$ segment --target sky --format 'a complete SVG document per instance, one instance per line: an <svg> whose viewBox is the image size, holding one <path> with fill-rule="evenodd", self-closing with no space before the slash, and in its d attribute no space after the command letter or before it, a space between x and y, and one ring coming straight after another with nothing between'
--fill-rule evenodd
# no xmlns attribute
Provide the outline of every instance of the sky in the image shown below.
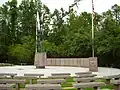
<svg viewBox="0 0 120 90"><path fill-rule="evenodd" d="M66 10L68 10L68 7L75 1L73 0L41 0L42 2L50 8L51 12L53 12L55 8L58 9L60 9L62 7ZM112 7L115 3L116 4L120 5L120 0L94 0L95 12L100 13L104 12L111 8L111 5ZM82 0L79 4L79 8L77 10L78 13L85 11L88 12L92 12L91 3L92 0ZM0 0L0 5L1 5L7 1L9 0ZM19 2L22 0L18 0Z"/></svg>

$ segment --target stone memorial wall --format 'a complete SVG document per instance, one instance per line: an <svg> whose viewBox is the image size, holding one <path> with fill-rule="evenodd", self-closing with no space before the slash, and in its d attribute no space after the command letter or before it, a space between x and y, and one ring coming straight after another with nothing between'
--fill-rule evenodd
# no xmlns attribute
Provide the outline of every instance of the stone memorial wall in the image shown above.
<svg viewBox="0 0 120 90"><path fill-rule="evenodd" d="M34 64L36 67L37 68L45 68L45 66L62 66L77 67L82 67L89 68L90 71L97 72L98 70L97 58L95 57L96 58L89 57L91 58L48 58L46 57L46 53L42 52L44 53L36 53L35 56L35 60Z"/></svg>
<svg viewBox="0 0 120 90"><path fill-rule="evenodd" d="M82 67L89 68L90 72L91 71L97 72L98 70L97 58L95 58L97 57L93 58L89 57L91 58L47 58L46 65L49 66L64 66L77 67Z"/></svg>

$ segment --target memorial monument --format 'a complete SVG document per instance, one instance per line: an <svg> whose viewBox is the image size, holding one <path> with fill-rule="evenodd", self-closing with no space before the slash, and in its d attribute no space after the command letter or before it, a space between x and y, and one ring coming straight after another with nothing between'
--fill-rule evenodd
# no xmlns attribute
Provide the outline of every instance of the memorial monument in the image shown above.
<svg viewBox="0 0 120 90"><path fill-rule="evenodd" d="M67 60L65 58L65 61L63 57L63 59L59 58L56 60L57 59L49 60L49 59L47 60L46 54L42 49L42 43L41 43L43 39L42 38L43 33L42 24L40 24L44 21L43 20L42 21L43 17L40 13L41 16L39 16L39 12L37 12L36 23L36 48L35 59L34 64L36 67L37 68L45 68L45 66L49 63L45 63L47 62L51 63L48 65L52 66L51 65L55 66L57 65L64 66L80 66L89 68L90 71L97 72L98 70L98 62L96 57L94 57L94 13L95 15L94 10L94 5L93 0L92 1L92 32L91 30L92 34L92 57L88 58L86 59L88 60L84 60L80 59L79 61L79 65L78 64L78 59L73 59L73 57L71 61L71 59Z"/></svg>
<svg viewBox="0 0 120 90"><path fill-rule="evenodd" d="M46 60L47 58L46 58L46 53L42 50L42 44L41 41L42 41L43 30L42 30L42 27L40 23L43 20L41 18L39 19L39 12L37 12L37 19L36 19L36 53L35 53L35 61L34 61L34 64L36 66L36 68L40 69L40 68L45 68L45 65L46 65ZM42 17L42 16L41 17Z"/></svg>

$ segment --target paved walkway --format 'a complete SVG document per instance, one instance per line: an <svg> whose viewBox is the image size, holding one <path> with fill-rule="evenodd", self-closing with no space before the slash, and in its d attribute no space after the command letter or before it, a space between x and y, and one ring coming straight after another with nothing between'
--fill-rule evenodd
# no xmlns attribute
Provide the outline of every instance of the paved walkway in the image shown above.
<svg viewBox="0 0 120 90"><path fill-rule="evenodd" d="M72 76L75 76L75 73L78 72L86 72L90 70L88 68L76 67L70 67L56 66L46 66L46 68L44 69L36 69L36 67L34 66L8 66L6 67L0 67L0 73L16 73L20 76L23 76L25 72L26 73L33 73L44 74L45 76L46 77L51 75L51 73L71 73ZM97 76L102 76L113 75L120 74L120 69L111 68L107 68L99 67L99 68L98 72L94 72L92 73L99 75Z"/></svg>

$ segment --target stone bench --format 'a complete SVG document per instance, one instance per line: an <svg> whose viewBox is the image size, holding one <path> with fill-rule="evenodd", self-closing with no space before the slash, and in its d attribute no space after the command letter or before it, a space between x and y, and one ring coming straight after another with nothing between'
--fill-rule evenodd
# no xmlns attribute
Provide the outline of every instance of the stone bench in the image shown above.
<svg viewBox="0 0 120 90"><path fill-rule="evenodd" d="M14 79L29 79L30 80L30 84L32 84L32 81L35 79L39 79L35 76L15 76Z"/></svg>
<svg viewBox="0 0 120 90"><path fill-rule="evenodd" d="M23 75L26 76L39 76L39 78L42 76L44 76L44 74L33 74L27 73Z"/></svg>
<svg viewBox="0 0 120 90"><path fill-rule="evenodd" d="M81 90L85 88L93 88L95 90L100 90L101 85L102 86L105 86L105 83L101 82L90 82L86 83L81 83L73 84L73 87L77 88L77 90Z"/></svg>
<svg viewBox="0 0 120 90"><path fill-rule="evenodd" d="M12 78L18 74L16 73L0 73L0 76L10 76Z"/></svg>
<svg viewBox="0 0 120 90"><path fill-rule="evenodd" d="M22 83L24 84L26 80L22 80L12 79L0 79L0 84L16 84L16 89L19 90L19 84Z"/></svg>
<svg viewBox="0 0 120 90"><path fill-rule="evenodd" d="M81 78L94 77L98 75L94 74L82 74L80 75L75 76Z"/></svg>
<svg viewBox="0 0 120 90"><path fill-rule="evenodd" d="M13 90L13 86L16 84L0 84L0 90Z"/></svg>
<svg viewBox="0 0 120 90"><path fill-rule="evenodd" d="M67 75L59 75L61 76L57 75L59 76L48 76L48 78L55 79L59 79L57 78L62 79L66 79L71 77Z"/></svg>
<svg viewBox="0 0 120 90"><path fill-rule="evenodd" d="M28 84L25 86L25 90L62 90L61 85L59 84Z"/></svg>
<svg viewBox="0 0 120 90"><path fill-rule="evenodd" d="M93 82L99 78L93 77L89 77L87 78L74 78L73 80L77 82L78 83L80 83L83 82L81 83L86 82Z"/></svg>
<svg viewBox="0 0 120 90"><path fill-rule="evenodd" d="M78 72L76 73L75 74L75 75L79 75L86 74L92 74L92 72Z"/></svg>
<svg viewBox="0 0 120 90"><path fill-rule="evenodd" d="M36 81L38 82L36 83L41 84L61 84L65 82L65 79L40 79Z"/></svg>
<svg viewBox="0 0 120 90"><path fill-rule="evenodd" d="M113 79L117 80L120 79L120 74L116 75L106 76L102 77L106 80L106 83L107 85L110 84L110 80Z"/></svg>
<svg viewBox="0 0 120 90"><path fill-rule="evenodd" d="M66 75L70 76L72 74L68 73L52 73L51 76L61 76L65 75L68 76Z"/></svg>
<svg viewBox="0 0 120 90"><path fill-rule="evenodd" d="M111 84L115 85L114 86L114 90L120 90L120 80L115 80L111 81Z"/></svg>

